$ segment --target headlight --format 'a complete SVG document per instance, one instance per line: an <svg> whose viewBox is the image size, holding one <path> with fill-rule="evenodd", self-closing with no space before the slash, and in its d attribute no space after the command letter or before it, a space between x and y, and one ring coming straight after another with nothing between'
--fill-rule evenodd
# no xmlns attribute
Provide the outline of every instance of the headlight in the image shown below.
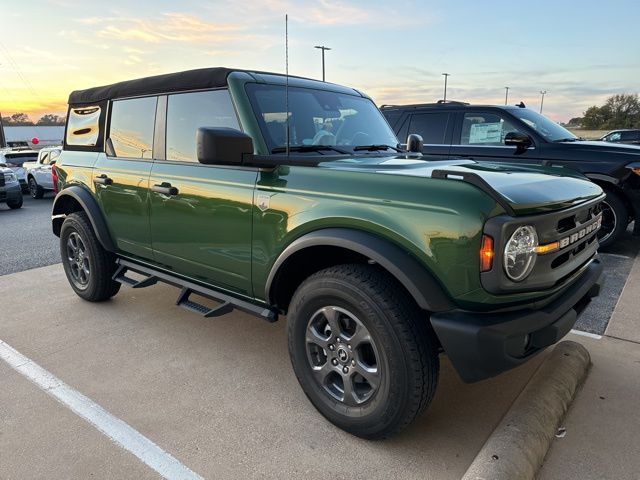
<svg viewBox="0 0 640 480"><path fill-rule="evenodd" d="M535 263L536 257L535 249L538 244L538 238L535 228L531 226L522 226L515 231L505 246L504 255L504 268L507 275L510 279L516 282L523 280L529 275L533 268Z"/></svg>
<svg viewBox="0 0 640 480"><path fill-rule="evenodd" d="M5 173L4 175L6 184L7 183L12 183L18 180L15 174L13 173Z"/></svg>

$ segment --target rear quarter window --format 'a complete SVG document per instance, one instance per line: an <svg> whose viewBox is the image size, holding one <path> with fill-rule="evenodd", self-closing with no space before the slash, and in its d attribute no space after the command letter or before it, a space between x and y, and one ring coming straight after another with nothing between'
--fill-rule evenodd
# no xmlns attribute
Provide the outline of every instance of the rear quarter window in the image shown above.
<svg viewBox="0 0 640 480"><path fill-rule="evenodd" d="M102 110L100 106L89 106L87 107L72 107L69 109L65 140L66 144L70 146L81 147L95 147L98 143L100 130L99 126Z"/></svg>

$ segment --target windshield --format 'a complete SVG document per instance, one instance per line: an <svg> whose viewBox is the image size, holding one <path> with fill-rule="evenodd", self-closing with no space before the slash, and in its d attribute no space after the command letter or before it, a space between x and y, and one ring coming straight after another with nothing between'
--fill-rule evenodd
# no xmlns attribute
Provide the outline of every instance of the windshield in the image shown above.
<svg viewBox="0 0 640 480"><path fill-rule="evenodd" d="M356 147L370 146L382 149L386 146L393 148L397 147L398 140L382 115L370 99L358 96L316 89L289 87L288 101L290 146L299 151L331 152L338 153L352 150ZM247 91L262 132L270 151L280 151L287 141L286 124L285 87L277 85L247 84ZM312 146L337 147L332 149L322 148L315 148Z"/></svg>
<svg viewBox="0 0 640 480"><path fill-rule="evenodd" d="M563 140L569 141L573 141L577 140L577 137L569 131L555 122L529 109L520 108L509 110L512 114L519 118L547 140L551 142Z"/></svg>

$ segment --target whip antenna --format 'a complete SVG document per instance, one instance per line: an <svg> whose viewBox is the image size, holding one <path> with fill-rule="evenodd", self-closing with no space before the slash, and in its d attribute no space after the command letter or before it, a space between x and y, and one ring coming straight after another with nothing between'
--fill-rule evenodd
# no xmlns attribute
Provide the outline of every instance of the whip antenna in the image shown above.
<svg viewBox="0 0 640 480"><path fill-rule="evenodd" d="M288 95L289 76L288 71L288 13L285 16L285 95L286 125L286 155L289 156L290 154L290 131Z"/></svg>

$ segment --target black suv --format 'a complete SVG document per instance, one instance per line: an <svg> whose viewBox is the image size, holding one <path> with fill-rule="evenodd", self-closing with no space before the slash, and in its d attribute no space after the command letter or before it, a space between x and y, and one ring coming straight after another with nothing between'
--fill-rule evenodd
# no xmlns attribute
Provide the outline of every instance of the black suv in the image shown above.
<svg viewBox="0 0 640 480"><path fill-rule="evenodd" d="M407 134L420 134L424 140L423 153L476 159L480 161L487 159L523 164L532 163L554 166L564 166L579 171L605 190L607 197L604 205L602 230L599 234L600 245L605 247L611 244L624 232L631 221L640 219L640 147L615 144L599 141L586 141L579 138L555 122L521 105L513 106L472 105L465 102L441 102L428 104L382 106L381 110L399 138L407 138ZM640 235L640 221L635 221L634 235Z"/></svg>
<svg viewBox="0 0 640 480"><path fill-rule="evenodd" d="M636 145L640 145L640 129L623 129L619 130L614 130L609 132L600 139L601 140L607 142L627 144Z"/></svg>

